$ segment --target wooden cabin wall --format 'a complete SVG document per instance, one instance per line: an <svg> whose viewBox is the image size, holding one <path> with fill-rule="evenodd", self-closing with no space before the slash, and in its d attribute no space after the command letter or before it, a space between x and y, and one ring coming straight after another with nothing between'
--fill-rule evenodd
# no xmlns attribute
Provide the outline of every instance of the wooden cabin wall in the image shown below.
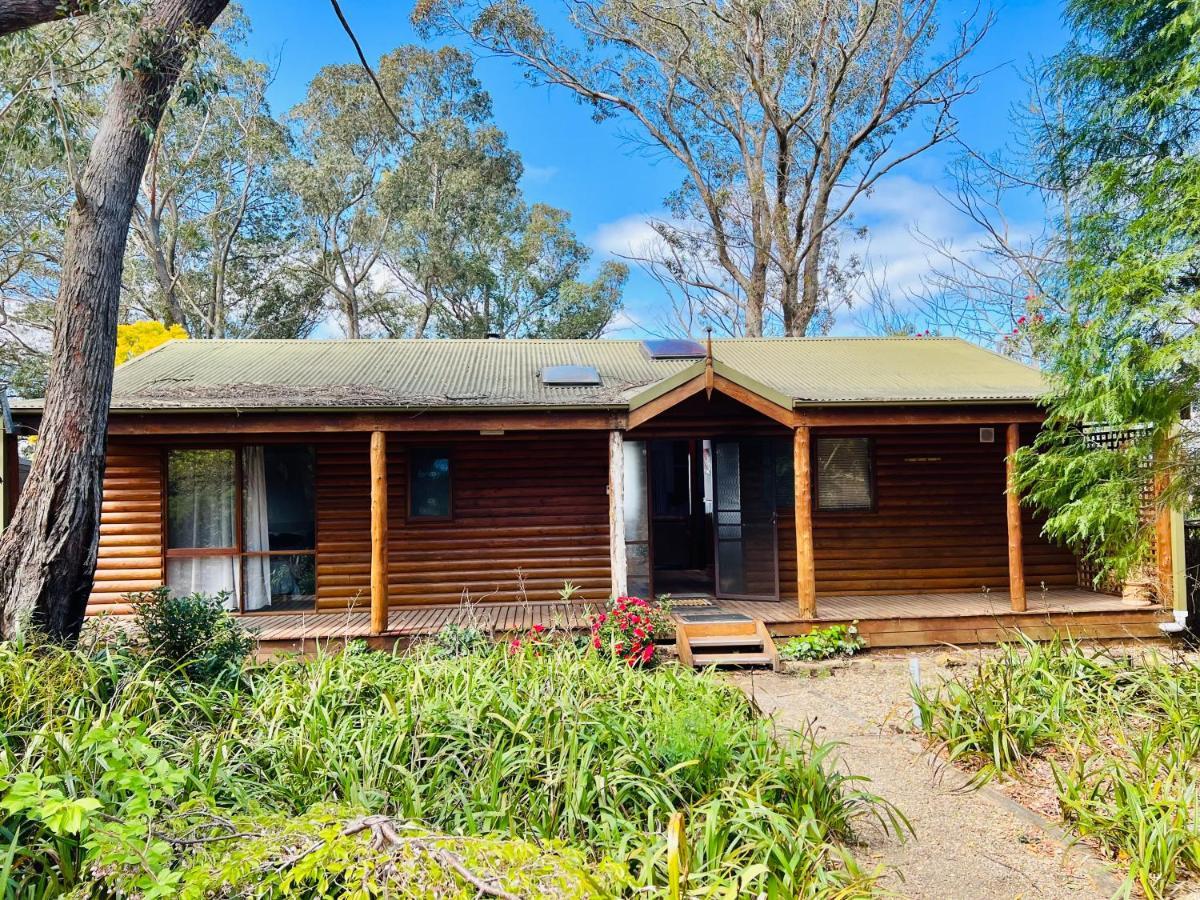
<svg viewBox="0 0 1200 900"><path fill-rule="evenodd" d="M130 611L125 595L132 592L149 591L163 584L164 576L162 565L163 495L162 452L161 447L127 441L109 441L103 488L97 567L87 610L90 615L105 611L121 615Z"/></svg>
<svg viewBox="0 0 1200 900"><path fill-rule="evenodd" d="M814 430L814 440L823 434L866 436L874 441L877 508L874 512L825 513L813 511L817 593L829 595L982 590L1008 591L1008 573L1003 429L997 426L994 443L981 443L977 426ZM1078 583L1075 555L1041 536L1042 520L1026 507L1023 511L1023 545L1026 579L1030 589L1071 587ZM783 598L796 599L794 519L781 513L779 520L780 579ZM1033 439L1031 428L1024 439Z"/></svg>
<svg viewBox="0 0 1200 900"><path fill-rule="evenodd" d="M450 450L454 517L449 521L408 520L407 511L407 447L411 444L402 433L388 435L389 593L391 604L456 603L463 599L503 602L558 599L563 583L569 580L580 589L577 598L602 599L610 594L607 481L607 434L602 432L551 432L525 436L462 436L440 440L422 439L422 443ZM317 446L317 605L324 609L369 605L370 544L368 443L366 437Z"/></svg>

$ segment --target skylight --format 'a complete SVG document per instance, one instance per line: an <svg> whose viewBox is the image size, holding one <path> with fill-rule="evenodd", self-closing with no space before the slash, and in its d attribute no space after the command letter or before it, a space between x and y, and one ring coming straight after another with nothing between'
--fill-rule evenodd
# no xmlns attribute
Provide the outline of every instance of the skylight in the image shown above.
<svg viewBox="0 0 1200 900"><path fill-rule="evenodd" d="M598 371L595 367L583 365L553 365L543 367L541 371L542 384L549 386L592 386L601 384L601 379Z"/></svg>
<svg viewBox="0 0 1200 900"><path fill-rule="evenodd" d="M643 346L648 356L652 359L691 359L704 358L706 354L705 348L698 342L688 339L656 339L643 341Z"/></svg>

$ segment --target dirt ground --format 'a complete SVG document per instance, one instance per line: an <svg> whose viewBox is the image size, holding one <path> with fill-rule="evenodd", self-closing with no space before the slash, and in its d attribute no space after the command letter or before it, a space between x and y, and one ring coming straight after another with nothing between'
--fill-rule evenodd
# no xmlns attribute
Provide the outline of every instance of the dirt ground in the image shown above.
<svg viewBox="0 0 1200 900"><path fill-rule="evenodd" d="M993 787L964 791L965 775L931 758L911 733L910 658L918 659L924 684L952 673L946 664L971 664L975 654L932 651L900 654L871 653L822 677L757 673L730 676L780 727L799 731L811 726L819 738L840 743L839 760L847 772L871 779L864 788L892 802L909 820L916 835L901 840L870 826L864 828L856 855L863 864L878 864L887 871L882 887L904 897L937 900L995 900L999 898L1108 898L1121 883L1086 847L1068 847L1069 840L1051 821L1028 811Z"/></svg>

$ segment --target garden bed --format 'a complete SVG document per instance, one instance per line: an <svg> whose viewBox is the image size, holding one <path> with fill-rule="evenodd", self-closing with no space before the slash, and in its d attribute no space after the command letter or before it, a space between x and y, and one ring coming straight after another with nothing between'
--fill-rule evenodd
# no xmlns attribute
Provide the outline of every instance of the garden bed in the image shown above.
<svg viewBox="0 0 1200 900"><path fill-rule="evenodd" d="M444 896L476 896L473 878L519 896L665 895L673 883L673 860L683 858L682 888L696 895L861 896L873 891L874 873L860 870L847 848L863 819L888 823L890 810L826 762L830 748L797 735L781 743L738 690L717 678L669 665L642 667L568 639L541 635L516 647L420 645L397 657L351 647L341 654L247 666L201 680L130 647L102 645L76 650L0 645L0 800L8 813L0 826L0 885L15 894L85 893L98 885L142 896L204 895L218 882L254 896L349 895L369 882ZM668 854L668 823L675 813L683 813L683 857ZM387 821L398 842L363 822Z"/></svg>
<svg viewBox="0 0 1200 900"><path fill-rule="evenodd" d="M1047 644L1024 642L984 659L979 668L917 693L923 728L934 749L974 774L977 785L991 781L1028 808L1063 822L1067 829L1115 863L1126 876L1125 891L1161 898L1200 876L1200 668L1194 655L1164 656L1142 648L1099 648L1058 641Z"/></svg>

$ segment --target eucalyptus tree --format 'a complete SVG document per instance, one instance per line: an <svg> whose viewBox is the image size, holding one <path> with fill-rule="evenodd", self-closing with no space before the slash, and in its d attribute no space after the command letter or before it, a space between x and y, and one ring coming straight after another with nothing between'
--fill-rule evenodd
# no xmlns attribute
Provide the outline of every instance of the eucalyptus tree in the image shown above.
<svg viewBox="0 0 1200 900"><path fill-rule="evenodd" d="M563 87L592 108L597 119L616 117L633 123L647 146L677 162L684 175L680 188L667 198L669 218L652 223L661 240L645 261L687 296L736 312L738 329L761 335L769 304L778 296L778 314L786 334L804 334L822 303L822 274L835 262L829 243L850 222L855 203L898 166L955 134L954 103L972 89L960 69L988 23L963 23L935 50L937 0L706 0L661 3L648 0L567 0L567 17L575 33L562 36L522 0L423 0L413 16L426 31L466 33L483 50L513 59L534 83Z"/></svg>
<svg viewBox="0 0 1200 900"><path fill-rule="evenodd" d="M196 65L195 81L204 91L198 102L174 103L168 108L166 121L156 134L135 208L126 271L126 304L137 317L184 325L193 337L224 337L230 328L253 311L257 291L290 274L293 202L275 175L275 168L288 157L287 131L272 117L265 95L271 76L265 64L242 58L236 50L244 40L245 18L237 16L224 18L202 63ZM275 259L276 266L259 266L258 278L243 286L250 292L243 296L230 291L244 273L243 256L254 253L260 262Z"/></svg>
<svg viewBox="0 0 1200 900"><path fill-rule="evenodd" d="M102 81L106 86L117 52L112 46L122 44L130 32L127 16L114 12L66 22L50 23L0 39L0 380L22 393L40 395L44 389L53 313L67 215L72 201L73 168L76 172L103 108Z"/></svg>
<svg viewBox="0 0 1200 900"><path fill-rule="evenodd" d="M565 212L525 203L520 187L521 161L491 120L491 99L476 78L472 58L460 50L401 47L384 56L376 69L379 89L358 66L327 66L313 79L306 99L288 114L295 138L295 155L281 170L303 206L309 271L323 283L349 337L379 332L394 337L406 336L556 333L583 337L604 330L618 307L626 273L623 265L606 264L591 283L579 280L591 254L570 230Z"/></svg>
<svg viewBox="0 0 1200 900"><path fill-rule="evenodd" d="M151 0L136 11L138 21L123 51L121 76L114 79L85 159L68 160L73 192L58 271L54 326L39 447L12 521L0 540L0 633L14 634L28 617L57 639L71 640L81 628L96 558L100 500L125 247L136 196L155 133L172 92L186 74L191 55L226 4L226 0ZM20 1L0 3L0 34L8 34L49 22L73 12L93 12L95 4Z"/></svg>
<svg viewBox="0 0 1200 900"><path fill-rule="evenodd" d="M600 338L619 311L628 271L624 263L605 261L591 280L584 280L584 269L592 254L571 230L566 212L543 204L529 206L518 201L499 220L506 225L489 245L476 246L481 259L486 262L486 273L475 284L447 298L445 315L439 322L439 333L449 336L476 337L491 333L504 337L563 338Z"/></svg>

